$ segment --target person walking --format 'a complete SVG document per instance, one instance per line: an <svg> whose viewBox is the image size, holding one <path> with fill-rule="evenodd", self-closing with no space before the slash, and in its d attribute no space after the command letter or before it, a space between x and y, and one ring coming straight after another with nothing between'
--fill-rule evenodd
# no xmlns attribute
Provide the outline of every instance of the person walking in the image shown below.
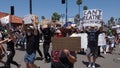
<svg viewBox="0 0 120 68"><path fill-rule="evenodd" d="M108 34L109 44L109 50L112 55L113 48L114 50L115 42L115 37L111 32L109 36Z"/></svg>
<svg viewBox="0 0 120 68"><path fill-rule="evenodd" d="M37 33L39 34L35 35L35 39L36 43L35 45L37 46L36 49L37 47L37 51L40 56L41 61L43 58L43 56L41 50L40 51L39 47L40 35L39 31L37 29Z"/></svg>
<svg viewBox="0 0 120 68"><path fill-rule="evenodd" d="M17 66L17 68L21 68L19 67L22 66L15 61L13 61L13 59L15 55L14 43L16 40L16 39L13 33L12 32L12 31L7 24L6 27L8 31L8 35L6 45L7 43L7 60L5 64L5 68L11 68L10 64L13 64Z"/></svg>
<svg viewBox="0 0 120 68"><path fill-rule="evenodd" d="M96 59L98 55L98 36L101 32L100 33L101 27L99 31L98 29L99 28L95 26L91 26L90 29L85 29L85 31L88 35L88 43L86 53L89 64L88 67L92 67L95 68L95 65ZM93 61L91 61L91 57L93 56Z"/></svg>
<svg viewBox="0 0 120 68"><path fill-rule="evenodd" d="M26 68L39 68L34 64L36 53L37 48L35 36L37 36L38 32L37 33L37 28L35 22L36 21L32 19L32 24L28 25L24 25L24 21L23 24L23 31L25 32L26 38L26 52L24 56L24 60L26 64Z"/></svg>
<svg viewBox="0 0 120 68"><path fill-rule="evenodd" d="M43 28L40 28L43 34L44 39L43 46L43 51L45 59L45 62L50 62L51 58L50 54L49 54L50 42L51 44L52 31L51 31L49 26L48 25L48 24L44 25L43 24Z"/></svg>

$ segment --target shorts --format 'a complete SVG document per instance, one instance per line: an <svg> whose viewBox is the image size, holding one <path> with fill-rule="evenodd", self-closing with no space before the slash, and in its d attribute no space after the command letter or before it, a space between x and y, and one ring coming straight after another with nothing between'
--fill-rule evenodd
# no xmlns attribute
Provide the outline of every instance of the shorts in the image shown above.
<svg viewBox="0 0 120 68"><path fill-rule="evenodd" d="M107 48L107 45L103 45L102 48L105 48L103 49Z"/></svg>
<svg viewBox="0 0 120 68"><path fill-rule="evenodd" d="M89 48L89 46L86 50L86 55L89 56L97 57L98 55L98 48L97 47L93 47Z"/></svg>
<svg viewBox="0 0 120 68"><path fill-rule="evenodd" d="M24 57L24 61L27 63L33 64L35 60L35 55L37 54L33 53L29 55L27 52Z"/></svg>
<svg viewBox="0 0 120 68"><path fill-rule="evenodd" d="M112 43L111 42L110 47L114 47L115 45L116 44Z"/></svg>

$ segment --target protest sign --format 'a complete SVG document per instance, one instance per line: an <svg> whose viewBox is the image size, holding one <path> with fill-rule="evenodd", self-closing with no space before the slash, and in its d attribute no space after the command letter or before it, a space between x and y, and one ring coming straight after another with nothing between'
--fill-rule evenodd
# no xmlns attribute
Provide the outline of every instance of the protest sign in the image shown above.
<svg viewBox="0 0 120 68"><path fill-rule="evenodd" d="M36 24L38 24L38 16L30 14L31 15L25 15L23 18L24 24L32 24L32 19L35 20L36 18Z"/></svg>
<svg viewBox="0 0 120 68"><path fill-rule="evenodd" d="M73 51L82 49L81 48L81 41L80 37L63 37L59 38L55 37L53 38L52 39L52 49L55 50L60 50L67 49Z"/></svg>
<svg viewBox="0 0 120 68"><path fill-rule="evenodd" d="M100 21L102 20L102 10L98 9L92 9L90 10L84 10L83 13L83 23L84 21L83 25L84 27L89 26L98 26L98 29L101 25Z"/></svg>
<svg viewBox="0 0 120 68"><path fill-rule="evenodd" d="M10 22L10 18L9 17L11 16L7 15L9 16L2 17L0 20L2 25L5 25L9 23Z"/></svg>
<svg viewBox="0 0 120 68"><path fill-rule="evenodd" d="M102 20L102 10L97 9L93 9L91 10L84 10L83 13L83 20Z"/></svg>

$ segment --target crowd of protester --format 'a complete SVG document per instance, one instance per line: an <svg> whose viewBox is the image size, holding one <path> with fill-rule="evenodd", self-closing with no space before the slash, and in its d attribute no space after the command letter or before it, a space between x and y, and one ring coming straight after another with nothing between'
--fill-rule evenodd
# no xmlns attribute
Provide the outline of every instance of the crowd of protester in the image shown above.
<svg viewBox="0 0 120 68"><path fill-rule="evenodd" d="M69 28L61 27L58 28L52 27L51 28L49 24L40 27L39 29L37 28L38 26L36 25L34 20L32 20L32 24L31 25L23 25L19 26L16 28L14 29L9 27L11 26L8 25L4 26L4 30L1 30L0 33L0 63L3 63L5 66L5 68L11 68L10 64L12 63L13 64L17 66L17 68L20 68L21 65L14 61L13 60L15 55L15 51L18 49L25 50L24 61L26 64L26 68L32 68L36 67L37 68L37 64L36 66L34 63L36 56L36 50L39 54L40 58L45 60L45 62L51 62L51 68L73 68L76 61L76 55L77 53L66 49L62 51L52 51L50 55L49 50L52 36L53 37L69 37L73 35L73 34L86 33L87 33L88 37L88 47L86 53L88 60L89 64L88 67L91 67L91 63L92 63L94 68L95 68L95 63L96 59L100 54L102 52L105 54L109 53L112 54L115 47L117 47L114 45L119 45L120 43L120 34L115 33L112 29L108 29L107 31L101 30L101 27L99 31L98 28L99 27L88 27L83 29L82 31L76 27L74 27L70 26ZM40 40L43 40L43 55L39 48ZM6 61L2 61L2 60L7 53L7 59ZM3 42L4 43L7 45L7 49L6 50L3 46ZM91 53L93 57L93 64L90 58L91 57ZM92 35L95 34L93 38L93 39L92 39L91 35ZM57 54L55 57L54 53L56 54L57 52ZM56 60L56 56L58 59ZM102 49L102 50L100 49L101 47ZM100 41L99 39L100 36ZM24 24L24 22L22 23ZM91 40L93 40L94 39L94 41ZM99 44L99 48L98 46ZM60 57L59 55L60 53ZM95 42L97 43L94 43ZM59 61L61 62L58 62Z"/></svg>

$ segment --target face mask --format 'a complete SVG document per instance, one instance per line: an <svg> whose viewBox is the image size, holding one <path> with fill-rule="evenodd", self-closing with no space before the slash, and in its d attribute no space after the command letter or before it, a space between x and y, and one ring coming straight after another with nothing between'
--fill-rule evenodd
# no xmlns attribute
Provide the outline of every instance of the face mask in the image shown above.
<svg viewBox="0 0 120 68"><path fill-rule="evenodd" d="M29 32L26 33L28 34L26 35L31 36L31 33Z"/></svg>

